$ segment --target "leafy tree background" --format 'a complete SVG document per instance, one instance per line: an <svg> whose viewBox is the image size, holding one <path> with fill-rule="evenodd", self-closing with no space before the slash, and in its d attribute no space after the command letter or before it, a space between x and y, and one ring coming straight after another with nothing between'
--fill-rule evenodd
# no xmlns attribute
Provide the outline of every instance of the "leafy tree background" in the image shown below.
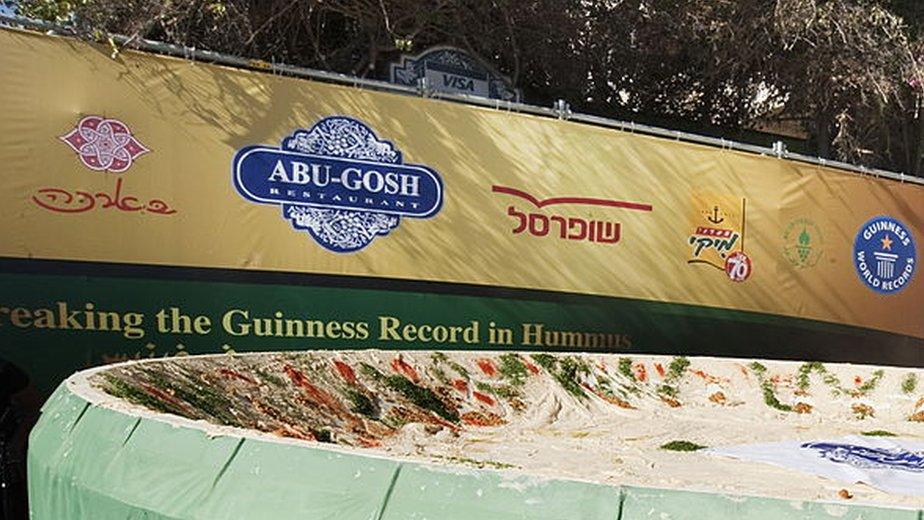
<svg viewBox="0 0 924 520"><path fill-rule="evenodd" d="M576 111L753 141L752 128L790 128L808 137L802 145L810 154L924 176L924 125L921 112L924 95L924 0L68 0L4 1L23 15L73 25L84 37L98 39L116 33L366 77L384 78L388 67L402 52L418 52L434 44L458 45L492 62L523 90L525 101L543 106L564 98Z"/></svg>

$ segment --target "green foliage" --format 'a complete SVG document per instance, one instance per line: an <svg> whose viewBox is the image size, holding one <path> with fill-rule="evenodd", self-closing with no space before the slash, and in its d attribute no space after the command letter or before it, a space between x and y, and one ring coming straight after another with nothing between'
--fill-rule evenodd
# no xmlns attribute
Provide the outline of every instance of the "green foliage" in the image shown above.
<svg viewBox="0 0 924 520"><path fill-rule="evenodd" d="M485 468L487 467L495 469L504 469L514 468L518 467L511 464L487 460L481 461L465 457L457 457L453 456L445 457L438 456L438 458L442 458L447 461L474 466L478 468Z"/></svg>
<svg viewBox="0 0 924 520"><path fill-rule="evenodd" d="M433 366L431 369L432 374L440 383L445 385L450 384L450 380L445 372L441 367L437 366Z"/></svg>
<svg viewBox="0 0 924 520"><path fill-rule="evenodd" d="M839 379L834 375L828 372L826 367L821 362L807 362L801 365L797 373L796 383L798 388L803 391L807 391L810 385L810 376L812 372L819 374L825 384L831 388L832 395L840 395L844 394L856 397L864 395L877 387L884 374L883 370L878 370L874 371L872 377L867 380L861 385L855 389L849 389L844 387Z"/></svg>
<svg viewBox="0 0 924 520"><path fill-rule="evenodd" d="M394 412L396 411L391 409L390 413L386 414L382 419L382 423L391 428L397 430L401 428L408 423L408 419Z"/></svg>
<svg viewBox="0 0 924 520"><path fill-rule="evenodd" d="M162 413L178 413L179 411L175 406L169 403L150 395L144 391L125 381L108 373L104 373L103 376L105 383L104 388L106 392L113 396L127 401L134 404Z"/></svg>
<svg viewBox="0 0 924 520"><path fill-rule="evenodd" d="M105 390L115 396L160 412L166 412L192 418L213 418L222 424L233 425L238 423L238 419L233 412L234 404L225 393L220 392L211 386L197 378L181 372L168 377L155 369L151 369L136 377L145 384L171 399L159 397L140 387L141 383L129 383L116 376L109 374L103 375L106 382ZM189 407L185 409L176 403L184 403Z"/></svg>
<svg viewBox="0 0 924 520"><path fill-rule="evenodd" d="M223 424L230 425L237 423L238 419L232 412L234 405L228 398L227 394L218 391L209 385L198 382L191 384L187 382L175 381L171 382L162 377L158 377L156 384L159 388L172 394L178 399L186 402L194 409L212 416Z"/></svg>
<svg viewBox="0 0 924 520"><path fill-rule="evenodd" d="M598 374L597 377L597 389L605 395L611 397L617 397L621 399L627 399L626 390L618 385L615 385L616 387L614 391L614 381L608 377ZM632 388L628 389L633 393L638 393L636 388Z"/></svg>
<svg viewBox="0 0 924 520"><path fill-rule="evenodd" d="M448 357L442 352L433 352L431 355L431 361L432 361L430 370L432 374L440 383L445 385L450 383L450 380L440 365L448 361Z"/></svg>
<svg viewBox="0 0 924 520"><path fill-rule="evenodd" d="M281 387L285 386L285 381L281 378L275 375L264 369L257 368L255 371L256 375L263 381L277 387Z"/></svg>
<svg viewBox="0 0 924 520"><path fill-rule="evenodd" d="M674 440L660 446L661 449L670 451L689 452L698 451L707 447L703 445L697 444L690 441L682 440Z"/></svg>
<svg viewBox="0 0 924 520"><path fill-rule="evenodd" d="M27 0L19 2L3 2L18 10L18 14L31 18L61 23L71 21L74 17L79 9L88 5L91 0Z"/></svg>
<svg viewBox="0 0 924 520"><path fill-rule="evenodd" d="M679 389L676 385L682 377L686 370L690 366L690 362L686 357L681 356L673 358L669 365L668 370L663 383L658 387L657 392L662 395L674 399L679 395Z"/></svg>
<svg viewBox="0 0 924 520"><path fill-rule="evenodd" d="M691 364L689 360L686 357L680 356L674 358L670 364L668 370L667 379L673 381L682 377L685 371Z"/></svg>
<svg viewBox="0 0 924 520"><path fill-rule="evenodd" d="M581 398L585 397L584 390L579 383L579 375L589 373L589 368L584 361L570 356L560 360L558 373L554 374L556 379L566 391L577 397Z"/></svg>
<svg viewBox="0 0 924 520"><path fill-rule="evenodd" d="M524 385L529 376L528 368L519 355L512 353L507 353L500 356L500 364L497 371L513 386L520 386Z"/></svg>
<svg viewBox="0 0 924 520"><path fill-rule="evenodd" d="M635 375L632 370L632 358L622 357L618 360L618 372L632 381L636 381Z"/></svg>
<svg viewBox="0 0 924 520"><path fill-rule="evenodd" d="M532 355L533 360L541 367L545 369L546 371L551 372L553 371L556 364L556 359L553 355L545 353L537 353Z"/></svg>
<svg viewBox="0 0 924 520"><path fill-rule="evenodd" d="M666 384L663 384L658 387L657 392L664 395L672 398L676 398L680 391L674 386Z"/></svg>
<svg viewBox="0 0 924 520"><path fill-rule="evenodd" d="M770 407L781 411L788 412L792 412L792 406L781 403L775 395L775 391L771 382L767 380L760 382L762 392L765 404Z"/></svg>
<svg viewBox="0 0 924 520"><path fill-rule="evenodd" d="M468 370L464 367L458 363L454 361L450 361L449 364L453 371L454 371L461 377L466 380L470 379L470 374Z"/></svg>
<svg viewBox="0 0 924 520"><path fill-rule="evenodd" d="M205 8L210 12L217 17L221 17L227 14L227 7L224 2L220 1L211 1L206 4Z"/></svg>
<svg viewBox="0 0 924 520"><path fill-rule="evenodd" d="M884 371L880 369L873 372L873 377L870 378L857 388L856 392L861 396L876 388L884 375Z"/></svg>
<svg viewBox="0 0 924 520"><path fill-rule="evenodd" d="M826 373L826 370L822 363L818 362L806 362L798 368L796 384L799 389L805 391L810 387L810 374L814 371L820 374Z"/></svg>
<svg viewBox="0 0 924 520"><path fill-rule="evenodd" d="M894 437L898 435L889 431L883 430L873 430L869 431L862 432L862 435L866 436L883 437Z"/></svg>
<svg viewBox="0 0 924 520"><path fill-rule="evenodd" d="M494 394L494 388L489 384L485 382L481 381L475 381L474 384L475 389L484 393Z"/></svg>
<svg viewBox="0 0 924 520"><path fill-rule="evenodd" d="M516 388L510 385L492 385L488 383L480 381L475 381L475 388L481 392L497 396L498 397L509 400L521 397L521 392Z"/></svg>
<svg viewBox="0 0 924 520"><path fill-rule="evenodd" d="M372 401L364 394L352 388L347 390L346 394L351 404L351 411L371 418L375 418L377 410Z"/></svg>
<svg viewBox="0 0 924 520"><path fill-rule="evenodd" d="M414 404L420 407L433 412L444 419L451 422L459 422L459 414L453 409L449 409L443 401L430 389L417 385L405 377L398 375L385 376L384 384L389 388L399 393Z"/></svg>
<svg viewBox="0 0 924 520"><path fill-rule="evenodd" d="M376 368L369 364L362 361L359 365L359 369L361 373L374 380L378 382L383 382L385 378L384 374Z"/></svg>
<svg viewBox="0 0 924 520"><path fill-rule="evenodd" d="M579 375L589 373L590 369L586 362L575 357L571 356L560 358L544 353L532 354L533 359L542 367L569 393L578 398L585 398L586 395L579 382Z"/></svg>
<svg viewBox="0 0 924 520"><path fill-rule="evenodd" d="M914 393L918 385L918 379L915 373L910 373L902 380L901 387L903 394L910 394Z"/></svg>
<svg viewBox="0 0 924 520"><path fill-rule="evenodd" d="M327 443L333 443L331 431L326 429L323 429L312 432L318 442Z"/></svg>
<svg viewBox="0 0 924 520"><path fill-rule="evenodd" d="M756 376L758 380L763 396L765 404L770 407L781 411L788 412L792 412L792 406L780 402L775 393L775 389L772 381L766 378L767 367L758 362L752 362L749 366Z"/></svg>

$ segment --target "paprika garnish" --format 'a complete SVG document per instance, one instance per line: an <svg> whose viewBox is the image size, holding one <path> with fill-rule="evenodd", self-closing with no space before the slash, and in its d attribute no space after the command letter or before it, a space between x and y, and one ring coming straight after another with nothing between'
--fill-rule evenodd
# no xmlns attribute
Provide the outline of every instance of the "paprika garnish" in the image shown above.
<svg viewBox="0 0 924 520"><path fill-rule="evenodd" d="M415 369L411 365L406 362L399 356L392 361L391 366L394 371L406 377L415 383L419 382L420 378Z"/></svg>
<svg viewBox="0 0 924 520"><path fill-rule="evenodd" d="M500 426L507 423L504 419L498 415L493 413L467 412L461 416L461 421L467 425L484 427L491 426Z"/></svg>
<svg viewBox="0 0 924 520"><path fill-rule="evenodd" d="M643 382L647 382L647 371L645 365L642 363L636 363L633 367L633 371L635 376L638 381Z"/></svg>
<svg viewBox="0 0 924 520"><path fill-rule="evenodd" d="M252 384L256 384L256 381L249 377L245 375L231 369L225 368L220 368L219 373L229 379L236 379L244 381Z"/></svg>
<svg viewBox="0 0 924 520"><path fill-rule="evenodd" d="M490 406L495 406L495 400L491 397L486 394L479 392L473 392L473 397L479 401Z"/></svg>
<svg viewBox="0 0 924 520"><path fill-rule="evenodd" d="M497 370L494 364L491 360L485 358L481 358L476 361L478 366L484 374L490 377L495 377L497 373Z"/></svg>
<svg viewBox="0 0 924 520"><path fill-rule="evenodd" d="M339 360L334 360L333 362L337 371L340 375L347 383L352 384L357 384L357 379L354 370L347 364Z"/></svg>
<svg viewBox="0 0 924 520"><path fill-rule="evenodd" d="M343 408L338 401L325 391L318 388L309 382L306 376L301 372L293 367L286 365L284 369L286 373L295 385L304 389L308 398L316 404L324 405L335 411L339 411Z"/></svg>

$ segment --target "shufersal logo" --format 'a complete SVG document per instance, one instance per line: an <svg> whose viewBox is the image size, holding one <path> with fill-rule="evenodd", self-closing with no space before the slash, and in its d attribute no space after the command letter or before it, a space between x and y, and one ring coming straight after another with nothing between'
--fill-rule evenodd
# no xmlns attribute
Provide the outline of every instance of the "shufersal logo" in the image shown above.
<svg viewBox="0 0 924 520"><path fill-rule="evenodd" d="M283 215L296 229L308 232L317 243L331 251L342 253L357 251L367 246L379 235L386 235L400 224L401 217L432 218L442 207L443 191L441 178L437 172L425 166L403 163L402 155L391 142L379 139L367 125L356 119L340 116L323 118L308 130L298 130L283 140L279 148L260 145L246 147L238 151L233 160L232 170L234 186L242 196L254 202L281 206Z"/></svg>

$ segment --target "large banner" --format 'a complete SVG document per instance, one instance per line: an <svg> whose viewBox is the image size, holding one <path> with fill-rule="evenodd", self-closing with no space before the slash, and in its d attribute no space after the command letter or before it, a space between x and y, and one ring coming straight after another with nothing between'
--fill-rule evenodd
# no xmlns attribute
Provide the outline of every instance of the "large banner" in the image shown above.
<svg viewBox="0 0 924 520"><path fill-rule="evenodd" d="M0 100L5 111L0 128L0 355L52 380L82 366L128 357L231 350L311 348L458 348L686 352L725 355L814 358L924 365L924 289L916 244L924 234L924 187L793 162L528 115L320 83L130 51L111 57L110 50L75 40L4 29L0 33Z"/></svg>

